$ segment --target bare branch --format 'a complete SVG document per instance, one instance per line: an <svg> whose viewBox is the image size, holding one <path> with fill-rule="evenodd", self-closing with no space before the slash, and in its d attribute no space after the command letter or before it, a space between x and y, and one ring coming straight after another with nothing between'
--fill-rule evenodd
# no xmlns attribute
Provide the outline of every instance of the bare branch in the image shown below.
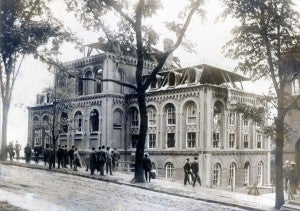
<svg viewBox="0 0 300 211"><path fill-rule="evenodd" d="M135 26L135 22L124 12L122 10L116 3L115 5L115 2L111 0L104 0L104 3L108 6L112 8L126 20L134 27Z"/></svg>
<svg viewBox="0 0 300 211"><path fill-rule="evenodd" d="M193 15L200 5L201 1L202 0L197 0L192 6L190 11L187 17L183 27L181 29L176 42L173 47L169 52L164 53L164 54L158 63L158 64L152 72L148 78L147 77L144 83L144 88L147 89L147 88L154 79L156 75L162 68L165 63L166 60L170 54L178 48L182 41L186 31L191 21Z"/></svg>

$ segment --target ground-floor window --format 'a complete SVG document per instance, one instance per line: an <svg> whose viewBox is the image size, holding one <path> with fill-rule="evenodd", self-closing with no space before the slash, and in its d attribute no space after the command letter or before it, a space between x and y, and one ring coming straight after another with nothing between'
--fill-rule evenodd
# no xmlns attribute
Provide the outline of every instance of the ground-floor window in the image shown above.
<svg viewBox="0 0 300 211"><path fill-rule="evenodd" d="M246 164L245 162L244 171L244 185L248 186L249 185L250 175L250 165L248 161Z"/></svg>
<svg viewBox="0 0 300 211"><path fill-rule="evenodd" d="M174 174L174 167L173 163L169 162L170 163L167 163L165 167L166 173L166 178L173 178Z"/></svg>
<svg viewBox="0 0 300 211"><path fill-rule="evenodd" d="M235 187L235 183L236 171L236 165L235 163L231 163L229 171L229 186L231 187Z"/></svg>
<svg viewBox="0 0 300 211"><path fill-rule="evenodd" d="M221 178L221 165L218 163L216 163L213 168L213 185L218 186L220 186L221 182L220 180Z"/></svg>
<svg viewBox="0 0 300 211"><path fill-rule="evenodd" d="M257 167L257 184L259 185L263 185L263 162L259 162L258 166Z"/></svg>
<svg viewBox="0 0 300 211"><path fill-rule="evenodd" d="M49 148L51 144L50 143L50 137L45 137L45 148Z"/></svg>

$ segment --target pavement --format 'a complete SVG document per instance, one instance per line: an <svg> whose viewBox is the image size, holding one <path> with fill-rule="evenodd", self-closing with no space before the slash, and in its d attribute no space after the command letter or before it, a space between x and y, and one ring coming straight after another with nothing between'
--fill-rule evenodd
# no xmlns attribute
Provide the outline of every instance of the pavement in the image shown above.
<svg viewBox="0 0 300 211"><path fill-rule="evenodd" d="M161 178L152 179L150 183L132 183L133 176L133 172L116 171L111 175L100 176L98 172L94 175L90 175L90 173L85 171L85 168L78 168L78 171L74 171L69 168L62 168L58 169L56 168L49 170L48 166L44 166L43 162L36 164L32 162L30 163L26 163L22 161L12 161L0 162L4 165L14 165L23 167L57 172L58 173L68 174L114 183L144 189L150 190L155 192L164 193L171 195L183 197L191 199L220 204L223 205L248 210L274 210L275 200L275 194L270 191L259 191L262 192L270 192L258 195L248 195L247 193L249 189L243 188L237 188L231 191L219 188L212 188L199 186L193 187L189 185L184 186L182 181L173 179Z"/></svg>

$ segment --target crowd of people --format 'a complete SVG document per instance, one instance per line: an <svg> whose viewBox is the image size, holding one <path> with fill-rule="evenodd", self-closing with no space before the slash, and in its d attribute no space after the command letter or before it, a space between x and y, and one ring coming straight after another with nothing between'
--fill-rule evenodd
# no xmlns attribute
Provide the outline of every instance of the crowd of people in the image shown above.
<svg viewBox="0 0 300 211"><path fill-rule="evenodd" d="M287 160L284 165L283 168L285 191L288 192L290 188L290 190L292 194L297 194L297 190L299 186L298 181L298 177L296 167L296 163L293 161L291 161L291 162Z"/></svg>

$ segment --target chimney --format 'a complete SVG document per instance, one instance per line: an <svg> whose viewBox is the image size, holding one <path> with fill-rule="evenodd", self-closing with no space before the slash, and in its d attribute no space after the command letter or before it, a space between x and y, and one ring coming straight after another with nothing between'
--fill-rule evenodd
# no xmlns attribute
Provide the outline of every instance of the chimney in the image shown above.
<svg viewBox="0 0 300 211"><path fill-rule="evenodd" d="M168 52L172 50L174 45L174 43L172 39L166 38L165 38L163 42L164 46L164 52ZM172 65L173 61L173 53L171 53L167 59L165 63L166 68L167 67L170 67Z"/></svg>

